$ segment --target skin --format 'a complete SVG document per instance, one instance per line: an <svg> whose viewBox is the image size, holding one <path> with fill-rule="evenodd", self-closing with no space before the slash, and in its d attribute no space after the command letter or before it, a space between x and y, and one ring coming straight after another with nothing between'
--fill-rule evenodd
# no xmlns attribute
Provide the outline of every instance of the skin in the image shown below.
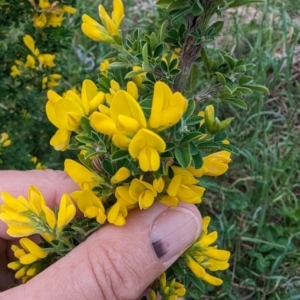
<svg viewBox="0 0 300 300"><path fill-rule="evenodd" d="M152 281L167 269L179 256L185 250L186 246L178 249L178 253L166 263L157 257L151 245L149 238L152 226L157 217L169 208L156 202L150 209L141 211L137 210L131 212L127 219L126 226L120 227L108 225L93 234L84 242L63 258L26 283L8 290L9 285L15 282L13 272L6 267L7 263L15 260L10 247L18 241L6 235L6 225L0 220L0 292L0 299L45 299L70 299L74 300L91 299L123 300L128 299L137 299ZM23 194L26 198L29 185L33 184L40 189L50 207L57 207L62 194L78 190L78 186L62 171L44 170L34 170L30 171L0 171L0 191L7 191L16 197ZM199 224L196 235L200 233L201 223L201 216L196 207L192 205L180 205L185 210L193 216Z"/></svg>

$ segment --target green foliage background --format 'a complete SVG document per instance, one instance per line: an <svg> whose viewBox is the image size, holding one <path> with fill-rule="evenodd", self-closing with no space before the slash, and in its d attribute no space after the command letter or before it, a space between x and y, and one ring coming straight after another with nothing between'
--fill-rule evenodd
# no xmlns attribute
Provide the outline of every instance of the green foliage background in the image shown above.
<svg viewBox="0 0 300 300"><path fill-rule="evenodd" d="M234 157L228 173L220 178L201 181L208 191L200 211L213 217L213 227L218 230L220 247L232 251L231 268L220 276L224 279L224 286L217 288L186 282L191 291L185 299L225 299L300 299L300 187L300 144L299 131L300 109L299 105L300 79L300 3L293 1L268 0L263 4L231 10L220 17L225 21L225 27L210 49L210 55L217 56L218 50L223 50L238 58L257 65L252 74L258 83L268 86L271 95L253 94L247 97L248 110L217 105L220 119L233 115L235 119L228 130L231 143L239 147L240 155ZM81 14L86 13L97 19L98 1L64 1L77 8L77 13L60 28L48 28L46 40L41 33L36 32L28 18L21 10L14 11L20 1L10 1L11 12L4 15L4 0L0 2L0 132L7 132L12 140L11 146L0 150L0 169L15 169L24 170L36 167L30 158L35 157L47 167L57 169L62 168L63 158L75 156L71 151L60 153L50 148L49 141L55 130L46 117L44 107L47 100L45 90L41 90L41 76L22 82L9 76L10 68L17 56L27 50L22 41L23 33L37 34L40 38L36 39L37 47L42 50L57 52L57 70L63 77L57 91L61 93L74 86L80 87L82 80L88 78L97 81L99 64L107 50L106 46L92 42L80 33ZM156 28L163 15L155 10L153 1L127 0L125 4L126 9L125 30L129 32L138 27L147 30ZM100 2L110 11L111 1ZM32 90L25 89L28 84L35 86ZM30 4L24 0L25 6Z"/></svg>

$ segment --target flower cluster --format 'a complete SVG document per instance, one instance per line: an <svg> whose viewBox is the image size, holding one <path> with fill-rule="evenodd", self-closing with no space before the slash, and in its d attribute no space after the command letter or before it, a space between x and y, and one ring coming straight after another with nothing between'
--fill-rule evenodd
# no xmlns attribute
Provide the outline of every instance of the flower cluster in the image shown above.
<svg viewBox="0 0 300 300"><path fill-rule="evenodd" d="M63 5L60 9L58 2L56 1L52 3L49 2L49 0L39 0L37 5L35 1L30 1L35 11L33 18L33 21L34 27L38 28L55 27L60 27L64 19L64 14L66 13L71 14L75 14L76 13L76 9L70 6L66 5Z"/></svg>
<svg viewBox="0 0 300 300"><path fill-rule="evenodd" d="M100 24L87 15L83 15L82 32L92 39L110 44L115 49L100 64L100 74L97 84L88 78L84 80L79 94L78 89L71 89L60 95L51 89L47 94L46 114L49 120L58 129L49 142L57 151L78 150L79 162L66 158L64 165L65 171L78 186L78 190L61 198L58 209L49 209L41 192L34 185L29 188L28 200L21 196L16 198L5 192L1 195L5 203L0 207L0 217L8 226L8 234L13 237L24 237L38 233L42 238L42 244L37 245L25 238L21 240L22 249L14 245L13 250L19 260L8 266L17 271L16 278L26 281L39 272L46 258L56 251L59 257L70 251L91 233L107 223L122 226L126 224L126 218L132 209L148 210L156 201L172 207L180 203L201 204L205 190L201 181L203 176L219 176L225 173L231 160L231 153L235 148L230 144L224 131L233 119L231 118L220 121L215 115L214 105L208 105L201 108L185 90L176 88L176 77L180 72L181 48L176 44L171 47L164 42L163 31L138 41L139 33L135 32L132 42L129 38L124 45L120 27L125 14L122 0L114 0L112 15L108 14L103 6L99 5ZM209 273L214 271L225 270L229 267L230 252L213 246L217 239L217 231L208 233L209 217L204 217L203 228L200 238L181 256L181 262L188 266L195 276L215 286L222 284L222 280ZM31 36L26 34L23 41L30 52L25 63L18 60L12 68L11 76L20 76L22 68L39 70L55 68L55 55L40 52ZM65 12L74 13L73 8L65 6L59 8L56 3L51 5L48 0L41 0L35 6L34 26L39 28L60 26ZM157 291L164 300L174 300L186 294L185 286L174 279L168 281L165 272L149 295L155 300ZM45 75L42 80L43 88L52 88L58 85L59 73ZM76 210L81 212L75 218Z"/></svg>
<svg viewBox="0 0 300 300"><path fill-rule="evenodd" d="M215 231L208 233L208 228L210 221L210 217L203 217L203 225L202 232L200 236L196 242L185 252L184 257L187 265L194 274L199 278L207 282L212 285L217 286L221 285L224 282L219 278L213 276L206 272L206 270L213 271L225 270L228 269L229 265L228 261L230 257L230 252L225 250L218 249L217 246L212 246L212 244L216 242L218 235L217 231Z"/></svg>
<svg viewBox="0 0 300 300"><path fill-rule="evenodd" d="M3 147L1 148L9 147L7 146L11 145L11 140L9 139L9 135L5 132L4 132L0 134L0 148Z"/></svg>

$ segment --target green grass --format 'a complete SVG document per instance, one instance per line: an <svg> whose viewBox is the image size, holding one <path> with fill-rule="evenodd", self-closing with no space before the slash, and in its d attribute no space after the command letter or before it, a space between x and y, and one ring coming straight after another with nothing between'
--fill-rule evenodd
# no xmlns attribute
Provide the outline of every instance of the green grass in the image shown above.
<svg viewBox="0 0 300 300"><path fill-rule="evenodd" d="M257 68L255 75L258 83L266 85L270 91L270 95L264 96L257 94L249 96L247 100L248 110L232 109L226 108L225 114L232 114L235 118L229 131L230 141L240 148L240 155L234 158L227 176L207 183L211 191L206 197L209 204L205 206L207 213L214 216L214 227L219 230L221 246L232 250L231 268L226 274L225 283L222 288L212 289L207 299L300 299L300 161L300 140L299 131L300 109L299 105L300 77L299 67L300 53L295 57L300 38L299 27L300 13L300 3L289 2L285 6L279 1L267 1L266 5L257 6L250 16L246 8L233 15L233 22L225 29L226 35L220 38L219 47L227 47L237 57L256 64Z"/></svg>

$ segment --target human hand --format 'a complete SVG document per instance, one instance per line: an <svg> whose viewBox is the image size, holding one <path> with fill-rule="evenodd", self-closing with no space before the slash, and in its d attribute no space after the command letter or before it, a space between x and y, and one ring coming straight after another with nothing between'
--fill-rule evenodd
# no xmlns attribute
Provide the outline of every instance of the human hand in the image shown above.
<svg viewBox="0 0 300 300"><path fill-rule="evenodd" d="M183 204L177 207L170 207L157 203L152 207L144 211L136 210L130 212L125 226L119 227L112 225L108 225L93 234L85 241L67 255L26 283L0 293L0 299L71 299L75 300L88 299L107 299L111 300L130 299L137 299L153 280L167 269L199 235L202 225L201 217L196 207L192 205ZM64 172L48 170L42 171L32 170L34 171L0 171L0 192L7 191L14 196L27 195L28 188L32 184L36 185L43 194L49 207L58 207L62 193L70 193L79 188ZM6 225L0 221L0 291L7 289L9 285L15 282L13 272L7 268L7 263L16 260L10 248L17 241L6 235Z"/></svg>

